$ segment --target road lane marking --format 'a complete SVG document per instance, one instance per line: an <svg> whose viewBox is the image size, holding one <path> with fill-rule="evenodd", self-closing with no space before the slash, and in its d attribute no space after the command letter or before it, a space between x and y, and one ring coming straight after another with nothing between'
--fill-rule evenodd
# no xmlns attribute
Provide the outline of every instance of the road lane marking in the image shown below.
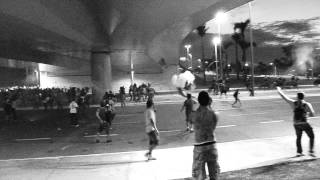
<svg viewBox="0 0 320 180"><path fill-rule="evenodd" d="M165 133L174 132L185 131L183 130L178 129L176 130L166 130L160 131L158 132Z"/></svg>
<svg viewBox="0 0 320 180"><path fill-rule="evenodd" d="M129 124L133 124L144 123L142 122L121 122L117 123L113 123L111 124L116 125Z"/></svg>
<svg viewBox="0 0 320 180"><path fill-rule="evenodd" d="M86 138L96 137L97 135L96 134L94 135L90 135L82 136ZM109 136L117 136L120 134L111 134ZM102 135L98 135L100 136L105 137L108 135L104 134Z"/></svg>
<svg viewBox="0 0 320 180"><path fill-rule="evenodd" d="M277 123L285 121L283 120L278 120L276 121L268 121L258 122L264 124L273 123Z"/></svg>
<svg viewBox="0 0 320 180"><path fill-rule="evenodd" d="M51 138L33 138L31 139L14 139L17 141L32 141L45 140L51 140Z"/></svg>
<svg viewBox="0 0 320 180"><path fill-rule="evenodd" d="M218 126L215 128L224 128L231 127L235 127L237 125L226 125L224 126Z"/></svg>
<svg viewBox="0 0 320 180"><path fill-rule="evenodd" d="M255 113L243 114L231 115L227 115L230 116L234 117L237 116L244 116L251 115L255 115L268 114L265 112L263 113Z"/></svg>
<svg viewBox="0 0 320 180"><path fill-rule="evenodd" d="M123 117L134 116L144 114L142 113L132 113L130 114L117 114L116 117Z"/></svg>
<svg viewBox="0 0 320 180"><path fill-rule="evenodd" d="M62 151L63 149L63 151L68 148L72 146L73 145L67 145L61 148Z"/></svg>

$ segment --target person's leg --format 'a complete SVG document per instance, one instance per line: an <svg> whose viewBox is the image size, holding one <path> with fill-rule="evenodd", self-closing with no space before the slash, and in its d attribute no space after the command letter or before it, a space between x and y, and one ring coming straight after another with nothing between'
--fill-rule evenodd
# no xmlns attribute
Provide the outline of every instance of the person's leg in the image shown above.
<svg viewBox="0 0 320 180"><path fill-rule="evenodd" d="M314 135L313 128L308 124L307 124L304 130L305 130L305 131L309 138L309 153L314 153L313 146L314 148Z"/></svg>
<svg viewBox="0 0 320 180"><path fill-rule="evenodd" d="M106 131L106 143L112 142L111 137L110 139L110 134L111 122L108 122L107 120L105 129Z"/></svg>
<svg viewBox="0 0 320 180"><path fill-rule="evenodd" d="M302 154L302 148L301 143L302 131L299 125L294 125L295 130L296 134L296 140L297 152L298 154Z"/></svg>
<svg viewBox="0 0 320 180"><path fill-rule="evenodd" d="M208 154L207 156L209 157L207 163L209 174L210 180L217 180L220 172L220 167L218 161L218 153L216 148L214 144L211 150L210 148L209 152L208 150Z"/></svg>
<svg viewBox="0 0 320 180"><path fill-rule="evenodd" d="M95 142L98 143L100 142L100 135L104 128L103 124L100 123L99 126L98 131L96 135L96 139Z"/></svg>
<svg viewBox="0 0 320 180"><path fill-rule="evenodd" d="M193 157L192 172L192 177L196 180L204 180L206 178L205 161L203 161L203 158L201 150L199 150L199 147L194 147L193 153Z"/></svg>

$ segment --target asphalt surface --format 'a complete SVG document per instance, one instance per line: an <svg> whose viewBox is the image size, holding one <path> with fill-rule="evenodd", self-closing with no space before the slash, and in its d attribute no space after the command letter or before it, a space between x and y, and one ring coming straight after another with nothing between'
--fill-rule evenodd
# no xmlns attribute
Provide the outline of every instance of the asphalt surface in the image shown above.
<svg viewBox="0 0 320 180"><path fill-rule="evenodd" d="M101 137L102 143L95 143L95 136L98 125L94 113L96 108L87 109L86 115L81 118L79 128L69 126L68 114L67 110L60 111L56 110L50 110L46 111L42 110L18 110L18 121L9 123L1 121L0 138L0 159L17 159L59 156L82 155L105 153L124 152L140 150L145 150L147 147L147 138L144 131L144 117L143 112L145 108L145 103L129 103L125 109L117 108L117 114L113 124L111 132L113 142L109 143L104 143L105 139ZM216 132L218 143L264 138L281 137L295 134L292 125L292 113L287 104L277 95L276 91L257 91L255 97L249 97L247 92L240 92L240 98L242 101L242 106L231 107L234 98L230 95L228 97L213 96L213 103L212 107L218 114L219 120ZM162 95L155 98L157 121L161 136L161 142L158 148L162 149L175 147L188 146L192 146L193 140L193 134L185 131L185 126L184 113L179 111L185 98L175 94ZM306 89L306 100L312 103L316 112L320 109L320 103L319 90L317 89ZM316 129L320 126L320 122L315 118L310 120ZM295 97L296 90L287 90L286 93ZM192 95L196 96L196 92Z"/></svg>

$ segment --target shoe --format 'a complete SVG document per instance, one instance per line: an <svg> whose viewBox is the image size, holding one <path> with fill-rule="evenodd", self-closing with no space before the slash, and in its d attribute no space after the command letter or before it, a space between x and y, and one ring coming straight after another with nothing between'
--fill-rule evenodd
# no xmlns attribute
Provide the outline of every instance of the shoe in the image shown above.
<svg viewBox="0 0 320 180"><path fill-rule="evenodd" d="M295 157L300 157L305 155L301 153L297 153Z"/></svg>
<svg viewBox="0 0 320 180"><path fill-rule="evenodd" d="M151 154L148 158L148 160L156 160L156 158L151 156Z"/></svg>
<svg viewBox="0 0 320 180"><path fill-rule="evenodd" d="M315 157L317 156L313 153L315 152L309 152L309 156L314 157Z"/></svg>
<svg viewBox="0 0 320 180"><path fill-rule="evenodd" d="M145 153L144 157L145 156L147 158L149 158L150 154L149 152Z"/></svg>
<svg viewBox="0 0 320 180"><path fill-rule="evenodd" d="M62 130L59 126L59 128L57 128L57 131L61 131Z"/></svg>

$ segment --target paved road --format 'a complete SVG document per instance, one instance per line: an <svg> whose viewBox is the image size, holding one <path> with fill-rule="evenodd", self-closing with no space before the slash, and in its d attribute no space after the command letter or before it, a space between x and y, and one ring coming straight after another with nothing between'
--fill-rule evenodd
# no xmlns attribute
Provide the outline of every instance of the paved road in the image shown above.
<svg viewBox="0 0 320 180"><path fill-rule="evenodd" d="M37 121L25 122L26 130L22 127L18 128L12 132L4 138L0 138L0 159L9 159L32 158L58 156L79 155L133 151L146 149L147 141L144 131L144 103L137 103L131 104L123 111L118 107L118 113L113 124L112 134L113 142L109 144L103 143L94 143L94 139L92 136L96 133L97 126L94 122L94 110L91 110L88 117L83 119L80 128L63 127L61 131L57 131L54 123L49 126L48 122L39 128L28 127L30 123L41 123ZM292 117L291 111L286 103L279 98L275 91L258 91L256 97L249 97L247 92L241 92L242 106L234 108L230 105L233 101L232 96L227 97L213 97L214 100L213 107L219 114L219 120L217 132L217 136L218 142L228 142L240 140L245 140L293 135L293 130L291 121ZM158 126L161 133L161 143L159 147L161 149L172 147L191 146L193 141L193 134L185 132L184 114L179 111L184 98L178 95L164 95L156 97L155 101L156 103ZM304 90L308 94L306 99L314 105L316 111L319 111L320 105L319 89ZM54 111L52 116L46 117L41 111L41 117L39 121L46 118L55 121L54 116L58 114ZM312 121L316 129L320 128L320 118L314 118ZM287 93L293 95L297 92L290 89ZM0 130L6 132L5 126Z"/></svg>

